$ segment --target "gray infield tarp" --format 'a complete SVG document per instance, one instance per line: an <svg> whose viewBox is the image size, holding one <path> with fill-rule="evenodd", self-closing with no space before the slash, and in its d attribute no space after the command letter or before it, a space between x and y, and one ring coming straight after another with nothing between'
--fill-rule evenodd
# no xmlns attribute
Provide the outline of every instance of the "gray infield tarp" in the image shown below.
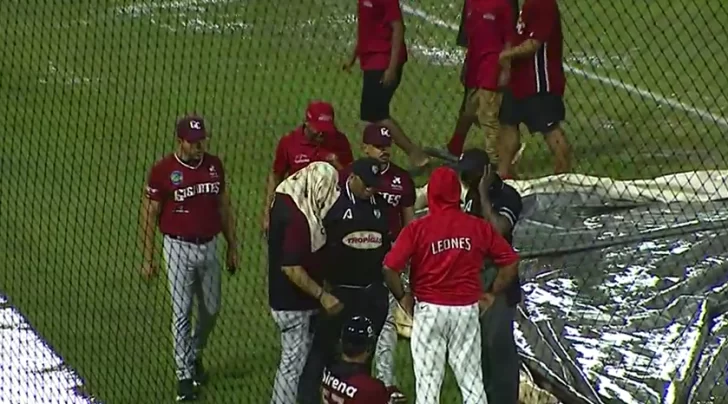
<svg viewBox="0 0 728 404"><path fill-rule="evenodd" d="M525 297L517 319L517 338L524 364L538 381L565 403L720 403L728 394L724 373L728 362L726 335L728 331L728 230L728 202L674 203L640 203L610 200L589 193L536 193L524 197L524 212L515 232L515 245L524 259L521 266Z"/></svg>

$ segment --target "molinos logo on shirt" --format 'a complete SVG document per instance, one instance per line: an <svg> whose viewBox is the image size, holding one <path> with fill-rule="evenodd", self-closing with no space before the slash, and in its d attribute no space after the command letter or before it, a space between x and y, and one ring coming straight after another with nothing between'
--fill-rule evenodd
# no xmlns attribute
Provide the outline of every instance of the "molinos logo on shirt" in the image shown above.
<svg viewBox="0 0 728 404"><path fill-rule="evenodd" d="M382 246L382 236L379 232L365 231L357 231L346 235L342 241L345 245L355 249L368 250L378 248Z"/></svg>
<svg viewBox="0 0 728 404"><path fill-rule="evenodd" d="M220 182L208 182L206 183L201 183L191 186L175 190L174 193L174 202L183 202L186 200L201 194L219 194L220 190Z"/></svg>

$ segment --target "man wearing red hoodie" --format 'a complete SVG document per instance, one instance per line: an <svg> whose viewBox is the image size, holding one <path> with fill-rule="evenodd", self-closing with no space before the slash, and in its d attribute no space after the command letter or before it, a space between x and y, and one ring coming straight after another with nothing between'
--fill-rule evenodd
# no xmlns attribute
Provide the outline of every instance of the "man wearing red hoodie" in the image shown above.
<svg viewBox="0 0 728 404"><path fill-rule="evenodd" d="M407 313L413 316L411 343L414 370L416 381L417 404L439 403L440 389L443 379L446 356L460 388L463 404L481 404L487 402L480 363L481 347L479 304L485 305L493 300L491 295L483 295L480 274L484 261L489 257L499 269L492 288L492 294L502 293L517 274L518 256L505 239L496 232L490 223L463 212L460 207L461 187L457 173L452 168L440 167L433 172L428 187L429 214L412 222L403 229L391 250L384 259L384 273L386 284ZM399 275L409 261L412 294L405 293Z"/></svg>

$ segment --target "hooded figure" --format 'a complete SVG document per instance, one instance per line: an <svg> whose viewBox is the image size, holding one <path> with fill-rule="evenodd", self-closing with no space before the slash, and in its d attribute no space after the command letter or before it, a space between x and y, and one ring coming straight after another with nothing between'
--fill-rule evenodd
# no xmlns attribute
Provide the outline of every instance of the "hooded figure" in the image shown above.
<svg viewBox="0 0 728 404"><path fill-rule="evenodd" d="M311 240L311 251L315 252L326 244L326 234L323 224L323 219L336 201L340 194L340 189L338 185L338 172L333 166L325 162L314 162L289 177L279 184L275 191L276 193L285 194L289 196L308 221Z"/></svg>
<svg viewBox="0 0 728 404"><path fill-rule="evenodd" d="M518 256L508 243L486 221L463 212L460 207L461 184L457 174L452 168L441 167L432 172L427 193L429 214L411 223L403 229L384 261L385 280L392 293L406 312L413 316L411 344L418 402L429 403L439 402L441 384L444 377L444 362L449 362L460 388L463 404L481 404L487 401L484 388L481 364L480 301L484 298L480 275L485 259L491 259L500 270L493 287L493 294L501 293L517 273ZM403 290L399 274L409 261L412 296Z"/></svg>

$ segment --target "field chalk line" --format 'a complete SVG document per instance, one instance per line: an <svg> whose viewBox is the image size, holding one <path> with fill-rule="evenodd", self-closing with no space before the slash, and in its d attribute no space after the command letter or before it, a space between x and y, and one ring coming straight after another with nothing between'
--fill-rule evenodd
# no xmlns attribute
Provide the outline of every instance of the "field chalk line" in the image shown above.
<svg viewBox="0 0 728 404"><path fill-rule="evenodd" d="M619 80L598 75L564 63L565 70L573 74L581 76L625 91L654 101L654 102L674 108L696 116L724 127L728 127L728 119L724 117L710 112L681 102L675 99L665 97L659 94L623 82ZM434 25L443 27L454 31L458 31L459 27L427 13L420 9L402 3L402 10L406 13L420 18Z"/></svg>

